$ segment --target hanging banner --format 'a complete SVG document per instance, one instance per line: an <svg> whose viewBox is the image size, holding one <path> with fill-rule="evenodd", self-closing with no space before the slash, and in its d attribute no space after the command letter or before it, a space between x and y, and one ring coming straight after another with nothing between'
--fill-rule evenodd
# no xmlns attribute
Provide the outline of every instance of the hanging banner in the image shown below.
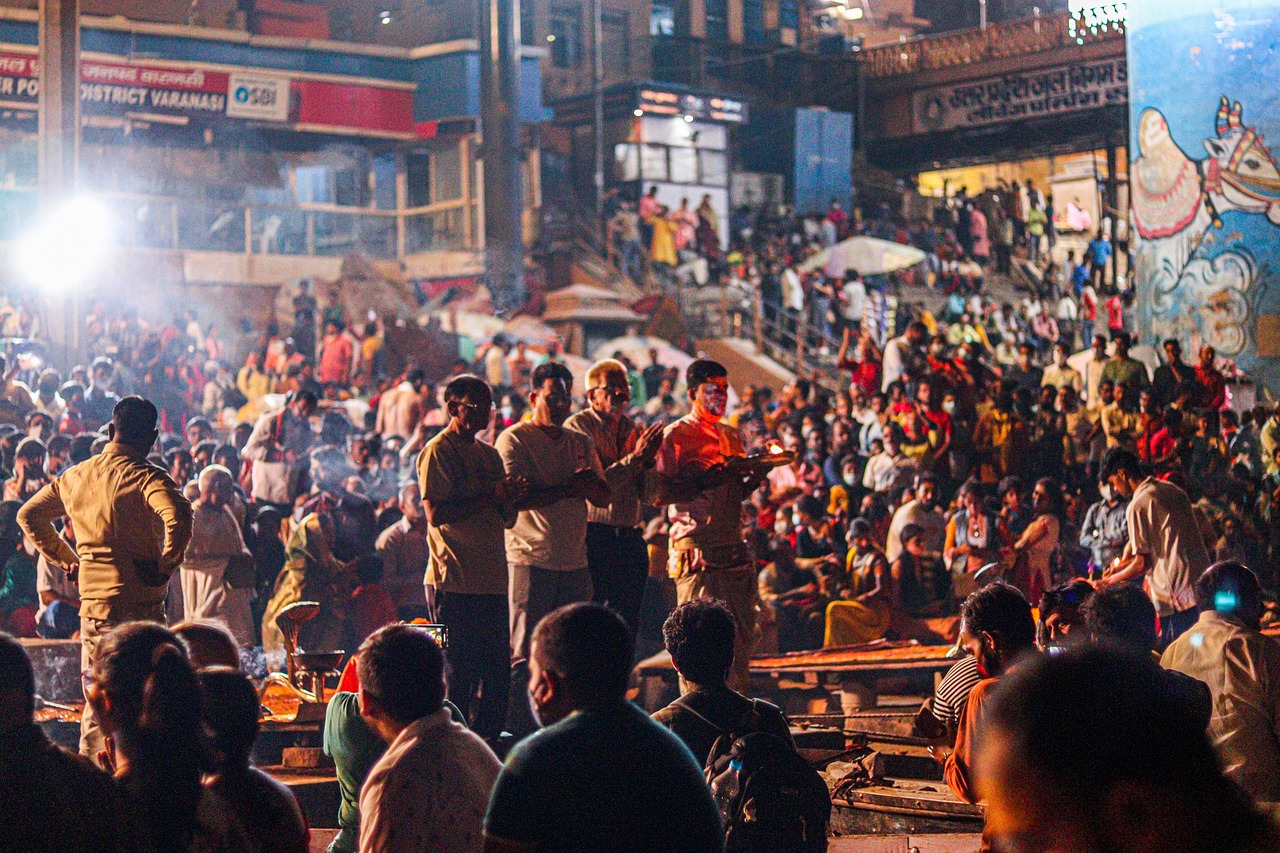
<svg viewBox="0 0 1280 853"><path fill-rule="evenodd" d="M920 90L913 93L913 123L916 134L984 126L999 123L1052 116L1101 107L1127 103L1127 68L1125 59L1110 59L1099 61L1045 69Z"/></svg>

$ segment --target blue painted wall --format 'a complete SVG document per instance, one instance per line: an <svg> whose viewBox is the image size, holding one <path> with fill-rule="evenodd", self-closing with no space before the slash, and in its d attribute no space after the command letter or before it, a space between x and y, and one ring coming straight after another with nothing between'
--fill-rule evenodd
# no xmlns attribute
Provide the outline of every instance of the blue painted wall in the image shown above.
<svg viewBox="0 0 1280 853"><path fill-rule="evenodd" d="M1273 392L1280 392L1280 177L1270 150L1271 140L1280 140L1280 0L1128 0L1128 64L1130 88L1130 178L1135 244L1135 279L1140 330L1147 343L1174 336L1193 352L1208 343Z"/></svg>

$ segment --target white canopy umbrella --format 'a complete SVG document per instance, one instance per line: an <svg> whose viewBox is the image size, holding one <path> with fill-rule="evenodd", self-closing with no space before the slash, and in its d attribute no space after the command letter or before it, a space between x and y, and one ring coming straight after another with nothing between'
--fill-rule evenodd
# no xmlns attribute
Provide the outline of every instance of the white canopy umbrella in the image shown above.
<svg viewBox="0 0 1280 853"><path fill-rule="evenodd" d="M863 276L889 273L912 267L923 262L926 256L924 252L913 247L894 242L866 236L855 236L817 253L806 260L797 268L802 272L808 272L823 266L828 277L841 278L848 269L855 269Z"/></svg>
<svg viewBox="0 0 1280 853"><path fill-rule="evenodd" d="M629 335L610 340L596 347L592 357L597 360L612 357L615 352L620 352L632 362L638 370L642 370L650 364L650 349L657 350L658 362L667 367L674 367L682 373L694 359L664 339L657 337L638 335Z"/></svg>

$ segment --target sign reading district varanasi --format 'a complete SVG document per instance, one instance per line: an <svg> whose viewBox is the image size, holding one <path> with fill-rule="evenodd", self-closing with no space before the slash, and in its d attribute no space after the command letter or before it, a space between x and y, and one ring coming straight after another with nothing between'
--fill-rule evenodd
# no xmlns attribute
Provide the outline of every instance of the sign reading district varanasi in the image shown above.
<svg viewBox="0 0 1280 853"><path fill-rule="evenodd" d="M1038 118L1127 103L1127 69L1125 60L1121 58L1044 69L919 90L913 92L913 127L916 134L984 126L1007 122Z"/></svg>

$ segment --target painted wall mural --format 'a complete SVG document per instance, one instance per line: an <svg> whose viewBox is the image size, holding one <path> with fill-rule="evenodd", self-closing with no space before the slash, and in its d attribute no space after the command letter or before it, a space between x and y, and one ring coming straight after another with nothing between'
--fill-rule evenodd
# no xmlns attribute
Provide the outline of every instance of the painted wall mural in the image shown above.
<svg viewBox="0 0 1280 853"><path fill-rule="evenodd" d="M1130 0L1128 7L1132 227L1134 234L1134 275L1141 333L1147 343L1177 337L1190 353L1207 343L1280 398L1280 170L1266 138L1280 139L1280 0Z"/></svg>

